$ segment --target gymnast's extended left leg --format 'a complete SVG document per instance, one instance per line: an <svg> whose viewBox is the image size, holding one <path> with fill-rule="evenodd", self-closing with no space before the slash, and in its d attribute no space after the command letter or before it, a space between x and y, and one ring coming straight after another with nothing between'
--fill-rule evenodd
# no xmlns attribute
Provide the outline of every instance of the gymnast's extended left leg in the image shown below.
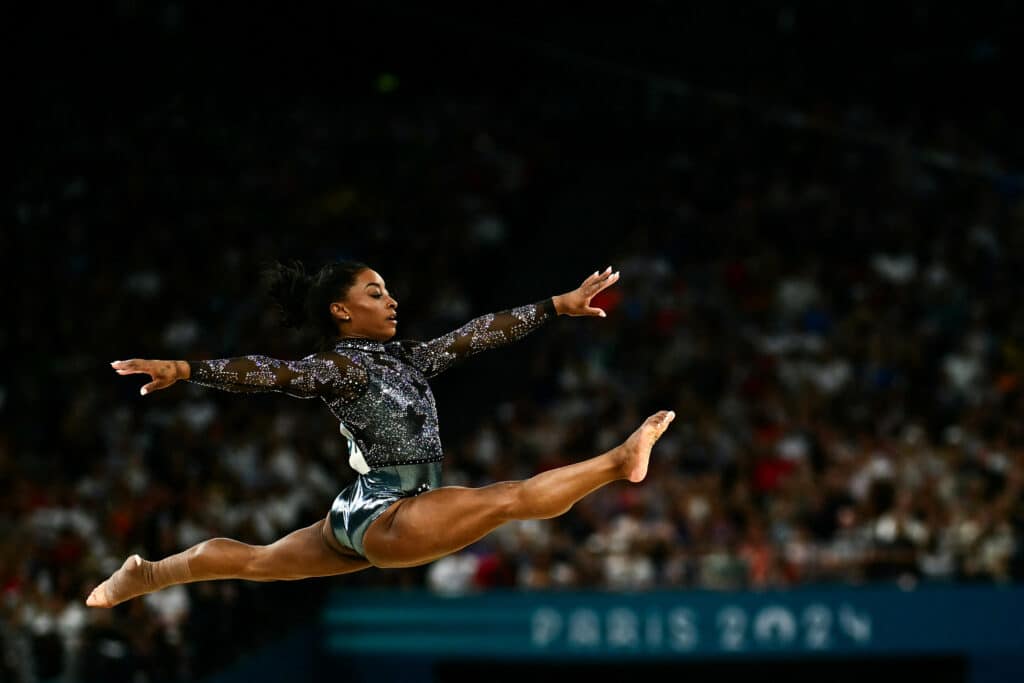
<svg viewBox="0 0 1024 683"><path fill-rule="evenodd" d="M650 417L621 445L605 453L581 462L547 471L523 481L502 482L479 488L445 487L396 502L368 528L363 540L367 559L378 567L409 567L427 563L456 551L478 540L508 521L551 518L563 514L576 502L589 493L615 480L641 481L646 475L651 449L674 418L674 412L662 411Z"/></svg>

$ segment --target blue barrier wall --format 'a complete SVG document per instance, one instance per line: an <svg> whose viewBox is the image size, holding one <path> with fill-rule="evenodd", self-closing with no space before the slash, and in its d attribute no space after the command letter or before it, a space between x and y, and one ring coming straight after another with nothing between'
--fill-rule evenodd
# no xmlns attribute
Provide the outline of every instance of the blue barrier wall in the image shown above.
<svg viewBox="0 0 1024 683"><path fill-rule="evenodd" d="M665 592L632 594L610 593L539 593L497 592L449 598L421 592L337 592L323 612L321 655L355 664L362 660L403 662L429 677L429 661L461 659L572 661L734 659L832 657L838 658L959 655L969 658L972 683L1024 680L1024 588L973 587L920 588L916 590L846 587L761 593Z"/></svg>

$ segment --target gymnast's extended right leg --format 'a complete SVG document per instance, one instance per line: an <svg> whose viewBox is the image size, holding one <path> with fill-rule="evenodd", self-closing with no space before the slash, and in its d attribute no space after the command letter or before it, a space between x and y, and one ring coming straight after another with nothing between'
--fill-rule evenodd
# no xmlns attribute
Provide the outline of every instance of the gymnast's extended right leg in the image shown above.
<svg viewBox="0 0 1024 683"><path fill-rule="evenodd" d="M330 528L329 517L307 527L293 532L269 545L251 545L229 538L215 538L204 541L184 551L155 562L146 561L134 554L109 578L94 589L85 604L96 607L111 607L132 598L177 584L216 579L241 579L253 581L293 580L350 573L368 568L370 563L356 554L341 547Z"/></svg>

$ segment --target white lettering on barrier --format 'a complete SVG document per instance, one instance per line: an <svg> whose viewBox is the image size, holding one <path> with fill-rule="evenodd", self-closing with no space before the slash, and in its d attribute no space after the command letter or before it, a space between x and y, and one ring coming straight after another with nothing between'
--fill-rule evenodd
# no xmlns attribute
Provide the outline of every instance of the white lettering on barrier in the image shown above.
<svg viewBox="0 0 1024 683"><path fill-rule="evenodd" d="M669 623L670 645L673 650L688 651L694 649L699 641L699 633L697 627L696 615L692 610L685 608L677 608L670 611L668 617Z"/></svg>
<svg viewBox="0 0 1024 683"><path fill-rule="evenodd" d="M647 648L655 650L660 650L663 644L664 626L661 614L656 612L652 612L647 614L645 625L644 641Z"/></svg>
<svg viewBox="0 0 1024 683"><path fill-rule="evenodd" d="M591 609L580 608L575 610L570 614L569 621L568 640L570 646L591 648L600 646L601 640L600 618L597 612Z"/></svg>
<svg viewBox="0 0 1024 683"><path fill-rule="evenodd" d="M872 632L872 625L870 616L866 614L858 614L853 607L843 603L839 609L839 622L841 630L852 639L859 643L865 643L871 640Z"/></svg>
<svg viewBox="0 0 1024 683"><path fill-rule="evenodd" d="M531 640L534 646L544 648L558 640L562 636L563 621L561 613L555 609L544 607L534 611L531 621Z"/></svg>
<svg viewBox="0 0 1024 683"><path fill-rule="evenodd" d="M700 643L699 614L694 609L679 607L664 612L652 611L644 613L632 608L619 606L603 610L579 607L567 611L549 607L537 608L531 615L530 634L533 647L549 649L560 646L571 648L662 651L666 649L679 652L695 651ZM828 650L835 645L836 636L840 635L858 644L866 644L872 640L872 622L870 614L844 604L837 609L815 602L798 611L779 605L769 605L752 612L736 605L727 605L716 612L713 625L717 630L717 642L710 646L729 652L744 651L752 647L801 647L808 650Z"/></svg>
<svg viewBox="0 0 1024 683"><path fill-rule="evenodd" d="M607 614L607 642L609 647L616 648L638 648L640 644L640 636L639 619L633 610L626 608L614 608Z"/></svg>
<svg viewBox="0 0 1024 683"><path fill-rule="evenodd" d="M829 649L831 643L832 611L827 607L820 604L812 604L803 611L802 619L805 635L805 644L808 649L817 650Z"/></svg>
<svg viewBox="0 0 1024 683"><path fill-rule="evenodd" d="M745 646L745 632L748 619L745 610L735 606L730 606L721 610L717 616L717 622L719 629L719 644L722 650L733 651L742 650Z"/></svg>
<svg viewBox="0 0 1024 683"><path fill-rule="evenodd" d="M763 644L770 644L787 645L795 639L797 628L796 620L789 609L779 606L768 606L760 610L755 618L753 631L756 640Z"/></svg>

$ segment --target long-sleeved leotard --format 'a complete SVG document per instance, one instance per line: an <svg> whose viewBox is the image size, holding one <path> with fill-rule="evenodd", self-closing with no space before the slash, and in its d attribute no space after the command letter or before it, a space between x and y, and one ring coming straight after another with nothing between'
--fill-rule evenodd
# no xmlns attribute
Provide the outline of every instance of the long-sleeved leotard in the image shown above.
<svg viewBox="0 0 1024 683"><path fill-rule="evenodd" d="M321 397L333 413L350 431L370 468L437 462L443 459L434 397L426 379L442 372L461 360L481 351L500 347L520 339L556 315L552 299L476 318L454 331L428 342L406 341L383 342L365 339L343 338L330 351L314 354L297 361L282 361L259 355L207 361L190 361L191 381L202 385L238 392L259 392L276 391L303 398Z"/></svg>

